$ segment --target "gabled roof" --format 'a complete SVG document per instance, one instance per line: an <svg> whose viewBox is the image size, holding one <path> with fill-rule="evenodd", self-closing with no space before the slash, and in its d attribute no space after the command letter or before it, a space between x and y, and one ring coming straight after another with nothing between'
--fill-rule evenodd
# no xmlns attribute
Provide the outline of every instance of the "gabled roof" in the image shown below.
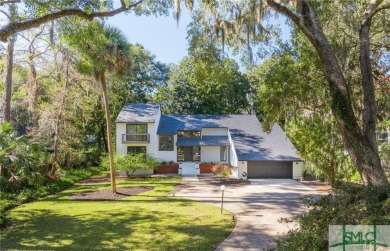
<svg viewBox="0 0 390 251"><path fill-rule="evenodd" d="M127 103L123 108L117 117L115 121L115 123L151 123L155 122L157 115L160 106L157 104L141 104Z"/></svg>
<svg viewBox="0 0 390 251"><path fill-rule="evenodd" d="M283 131L278 125L274 125L269 134L263 131L260 123L255 115L162 115L160 121L158 129L158 134L175 134L179 130L200 130L206 127L226 127L228 128L237 153L238 159L242 161L247 160L254 160L259 161L264 160L291 161L300 160L298 156L295 148Z"/></svg>

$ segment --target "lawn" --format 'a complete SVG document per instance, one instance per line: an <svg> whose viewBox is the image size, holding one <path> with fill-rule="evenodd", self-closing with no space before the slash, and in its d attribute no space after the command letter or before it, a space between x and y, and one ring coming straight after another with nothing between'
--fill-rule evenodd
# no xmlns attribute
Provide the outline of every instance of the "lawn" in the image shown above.
<svg viewBox="0 0 390 251"><path fill-rule="evenodd" d="M109 183L100 183L78 184L56 195L49 196L36 202L25 204L9 211L7 216L10 221L11 225L2 232L0 238L0 250L7 250L203 250L214 250L231 232L235 224L230 213L226 211L221 216L219 207L172 196L173 186L181 182L179 177L158 177L141 179L123 180L118 182L118 187L129 186L154 186L153 190L140 194L115 201L79 201L69 200L69 196L79 193L109 188Z"/></svg>

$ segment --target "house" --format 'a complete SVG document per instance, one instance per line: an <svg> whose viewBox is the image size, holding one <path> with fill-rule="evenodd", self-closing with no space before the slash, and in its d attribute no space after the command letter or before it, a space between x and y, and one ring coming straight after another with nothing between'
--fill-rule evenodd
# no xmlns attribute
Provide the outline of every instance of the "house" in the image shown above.
<svg viewBox="0 0 390 251"><path fill-rule="evenodd" d="M272 131L268 134L262 130L261 124L255 115L194 115L174 114L168 115L162 114L159 104L135 104L131 103L125 105L116 119L116 154L139 153L146 153L162 162L173 162L178 163L177 172L182 175L198 175L204 172L210 172L210 170L202 168L202 163L219 162L224 162L239 168L234 171L234 176L238 178L288 178L299 179L302 172L303 161L298 157L296 149L280 127L276 125L272 126Z"/></svg>

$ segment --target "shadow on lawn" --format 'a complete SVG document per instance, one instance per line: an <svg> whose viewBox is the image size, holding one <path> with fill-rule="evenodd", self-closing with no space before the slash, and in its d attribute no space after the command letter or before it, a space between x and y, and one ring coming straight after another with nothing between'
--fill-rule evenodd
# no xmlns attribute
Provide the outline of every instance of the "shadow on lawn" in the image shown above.
<svg viewBox="0 0 390 251"><path fill-rule="evenodd" d="M99 219L87 214L83 214L71 216L58 214L51 210L18 210L18 216L24 220L14 220L12 225L6 232L1 234L1 250L120 250L212 250L229 234L229 230L223 229L224 225L197 225L190 222L178 221L182 224L169 224L171 218L179 217L173 213L162 217L157 211L144 212L142 206L127 212L122 209L118 212L114 211L109 212L106 210L99 212ZM178 235L183 236L183 234L188 237L184 239L174 237ZM166 224L158 224L164 220ZM168 228L170 233L166 234ZM132 202L128 202L130 207Z"/></svg>

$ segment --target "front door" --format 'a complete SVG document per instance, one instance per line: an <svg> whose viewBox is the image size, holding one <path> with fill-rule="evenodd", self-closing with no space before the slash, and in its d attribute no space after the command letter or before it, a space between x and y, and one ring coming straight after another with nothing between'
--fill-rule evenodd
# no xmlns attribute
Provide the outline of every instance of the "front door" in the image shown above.
<svg viewBox="0 0 390 251"><path fill-rule="evenodd" d="M193 161L193 155L192 150L193 152L193 147L191 146L185 146L187 147L183 147L184 153L184 161Z"/></svg>

